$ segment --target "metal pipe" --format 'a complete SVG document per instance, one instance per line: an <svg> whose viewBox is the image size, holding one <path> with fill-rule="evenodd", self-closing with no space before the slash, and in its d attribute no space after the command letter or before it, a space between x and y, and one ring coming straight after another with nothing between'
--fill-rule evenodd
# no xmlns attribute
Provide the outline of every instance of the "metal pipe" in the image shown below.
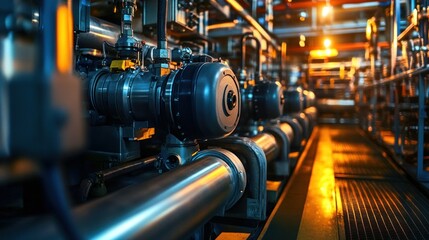
<svg viewBox="0 0 429 240"><path fill-rule="evenodd" d="M157 160L157 156L152 156L146 158L140 159L133 161L127 162L123 164L107 169L105 169L93 174L92 177L82 180L81 183L80 193L81 193L80 199L82 202L86 201L89 195L91 189L93 185L97 180L106 181L114 178L131 172L147 166L152 163L153 163Z"/></svg>
<svg viewBox="0 0 429 240"><path fill-rule="evenodd" d="M293 118L297 119L302 128L303 132L303 138L307 140L310 135L310 125L308 117L303 113L302 112L300 113Z"/></svg>
<svg viewBox="0 0 429 240"><path fill-rule="evenodd" d="M311 107L309 107L304 110L304 114L306 114L309 119L310 126L311 132L314 127L314 126L317 122L317 108L313 106Z"/></svg>
<svg viewBox="0 0 429 240"><path fill-rule="evenodd" d="M275 137L276 144L279 149L279 154L275 159L274 163L268 166L268 170L269 176L279 177L280 176L284 177L290 175L290 170L291 166L289 156L291 143L294 137L293 128L287 123L278 123L273 125L264 127L264 132L271 134Z"/></svg>
<svg viewBox="0 0 429 240"><path fill-rule="evenodd" d="M166 37L167 25L167 10L168 0L158 0L158 4L157 15L158 19L157 30L157 48L160 49L166 49L167 47Z"/></svg>
<svg viewBox="0 0 429 240"><path fill-rule="evenodd" d="M267 42L269 44L271 44L278 51L279 47L276 41L264 27L260 25L258 21L251 16L246 9L244 9L238 1L234 0L226 0L226 1L237 13L239 15L259 32Z"/></svg>
<svg viewBox="0 0 429 240"><path fill-rule="evenodd" d="M89 32L85 33L78 33L78 44L79 48L102 49L103 42L114 43L119 37L121 33L121 29L118 25L99 19L95 17L90 17L90 27ZM142 34L134 33L133 36L139 41L144 41L146 45L156 46L156 42L150 39L145 38Z"/></svg>
<svg viewBox="0 0 429 240"><path fill-rule="evenodd" d="M114 178L141 168L147 166L152 163L154 163L157 159L156 155L148 158L140 159L135 161L127 162L122 165L117 166L109 169L107 169L100 171L100 174L102 174L104 180L108 180Z"/></svg>
<svg viewBox="0 0 429 240"><path fill-rule="evenodd" d="M281 123L287 123L291 128L292 126L293 134L293 139L291 142L291 151L298 151L301 149L301 145L303 138L303 129L297 119L290 116L282 116L280 120Z"/></svg>
<svg viewBox="0 0 429 240"><path fill-rule="evenodd" d="M240 218L262 220L266 220L266 205L267 193L266 189L267 171L267 161L263 150L254 143L251 139L244 137L231 136L221 139L204 141L200 142L200 147L205 148L214 146L226 149L237 155L243 162L245 164L247 180L247 186L244 195L238 203L231 209L230 209L226 215L231 217Z"/></svg>
<svg viewBox="0 0 429 240"><path fill-rule="evenodd" d="M391 9L390 9L392 29L391 30L391 40L390 38L391 47L390 76L394 76L395 72L397 53L398 34L399 30L398 31L400 24L400 1L391 0Z"/></svg>
<svg viewBox="0 0 429 240"><path fill-rule="evenodd" d="M280 122L279 127L282 131L288 138L290 142L294 139L294 133L292 127L287 123L281 123Z"/></svg>
<svg viewBox="0 0 429 240"><path fill-rule="evenodd" d="M259 146L264 152L268 163L274 160L275 160L278 156L280 152L279 146L277 144L276 139L272 134L268 133L262 133L252 137L251 136L251 140L255 142L257 146Z"/></svg>
<svg viewBox="0 0 429 240"><path fill-rule="evenodd" d="M256 74L255 79L258 80L260 79L262 75L261 68L261 57L262 53L261 44L259 40L252 35L254 34L248 33L247 33L242 36L241 41L242 58L241 59L241 68L243 71L245 67L246 51L246 43L248 39L254 40L256 44L257 55L256 56L256 68L255 70Z"/></svg>
<svg viewBox="0 0 429 240"><path fill-rule="evenodd" d="M85 239L182 239L188 236L191 232L217 214L221 214L226 209L230 207L241 197L246 185L246 175L244 167L238 158L231 152L220 149L202 151L195 156L196 160L190 164L175 169L151 180L125 188L103 198L99 199L77 208L74 213L78 228ZM37 218L30 221L25 221L8 229L0 235L7 238L38 239L53 239L64 238L52 219L44 219Z"/></svg>

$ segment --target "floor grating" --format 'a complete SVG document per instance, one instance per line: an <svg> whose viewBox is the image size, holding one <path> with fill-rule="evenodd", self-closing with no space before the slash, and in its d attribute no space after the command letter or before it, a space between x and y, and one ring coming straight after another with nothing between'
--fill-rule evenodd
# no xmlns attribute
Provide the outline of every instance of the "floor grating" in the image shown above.
<svg viewBox="0 0 429 240"><path fill-rule="evenodd" d="M426 198L416 189L411 189L408 183L379 181L357 180L335 180L341 194L342 204L342 213L344 220L345 233L347 239L429 239L429 210Z"/></svg>
<svg viewBox="0 0 429 240"><path fill-rule="evenodd" d="M347 128L343 127L337 128L333 126L330 132L332 142L335 147L332 151L332 158L334 166L336 188L341 203L339 216L343 217L345 239L429 239L429 199L398 172L378 150L374 148L366 138L359 133L357 128L351 127Z"/></svg>

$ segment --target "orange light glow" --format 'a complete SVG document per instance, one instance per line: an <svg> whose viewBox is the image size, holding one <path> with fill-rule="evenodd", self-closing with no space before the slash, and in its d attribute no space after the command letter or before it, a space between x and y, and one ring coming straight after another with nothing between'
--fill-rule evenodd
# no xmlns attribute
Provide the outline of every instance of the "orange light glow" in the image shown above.
<svg viewBox="0 0 429 240"><path fill-rule="evenodd" d="M314 162L312 173L303 213L298 239L312 239L306 234L308 230L318 228L320 229L319 233L323 236L327 236L337 231L336 218L337 220L336 197L336 189L333 156L333 144L331 138L331 134L328 129L321 129L319 136L320 136L317 148L316 158Z"/></svg>
<svg viewBox="0 0 429 240"><path fill-rule="evenodd" d="M214 24L207 26L207 30L211 30L227 28L232 28L236 27L238 21L234 21L232 22L228 22L216 24Z"/></svg>
<svg viewBox="0 0 429 240"><path fill-rule="evenodd" d="M73 46L72 39L72 17L70 9L66 5L62 5L58 7L56 17L57 21L56 32L56 36L57 68L60 73L70 73L72 69L72 44Z"/></svg>
<svg viewBox="0 0 429 240"><path fill-rule="evenodd" d="M329 57L334 57L338 55L338 50L328 48L330 49L326 49L312 50L310 52L310 56L313 58L317 59Z"/></svg>
<svg viewBox="0 0 429 240"><path fill-rule="evenodd" d="M330 48L332 43L330 39L328 38L327 37L324 41L324 47L326 48Z"/></svg>
<svg viewBox="0 0 429 240"><path fill-rule="evenodd" d="M332 14L333 10L332 6L331 5L327 5L323 7L322 10L322 17L325 18Z"/></svg>

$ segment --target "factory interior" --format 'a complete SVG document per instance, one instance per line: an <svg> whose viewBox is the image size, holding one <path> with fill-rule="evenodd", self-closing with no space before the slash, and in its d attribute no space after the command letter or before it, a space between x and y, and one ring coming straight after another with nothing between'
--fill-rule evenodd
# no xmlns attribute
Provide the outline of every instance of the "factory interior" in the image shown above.
<svg viewBox="0 0 429 240"><path fill-rule="evenodd" d="M187 240L308 239L429 239L429 0L42 0L11 0L0 3L0 239L182 239Z"/></svg>

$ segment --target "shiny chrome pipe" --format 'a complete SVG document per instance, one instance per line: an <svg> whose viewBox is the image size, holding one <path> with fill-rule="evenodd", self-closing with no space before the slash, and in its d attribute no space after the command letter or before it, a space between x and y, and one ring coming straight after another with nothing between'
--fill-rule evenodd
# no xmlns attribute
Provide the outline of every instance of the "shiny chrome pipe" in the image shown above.
<svg viewBox="0 0 429 240"><path fill-rule="evenodd" d="M107 42L111 44L115 44L121 33L120 26L94 17L90 17L90 27L89 32L85 33L79 33L78 38L78 44L79 48L86 48L102 50L103 42ZM140 41L144 41L146 45L156 46L156 42L143 36L142 34L134 33L134 38Z"/></svg>
<svg viewBox="0 0 429 240"><path fill-rule="evenodd" d="M317 112L318 112L316 107L312 106L313 107L309 107L304 110L304 114L309 118L310 128L311 131L310 132L312 131L317 122Z"/></svg>
<svg viewBox="0 0 429 240"><path fill-rule="evenodd" d="M77 208L74 213L80 234L86 239L183 239L212 217L216 215L222 215L225 210L233 206L243 194L246 186L246 173L244 167L238 157L226 150L221 149L200 151L194 158L195 161L187 165L180 167L148 181L131 186ZM9 231L0 235L6 238L37 239L56 239L64 237L52 219L43 220L39 218L32 221L26 221L14 227L8 229Z"/></svg>
<svg viewBox="0 0 429 240"><path fill-rule="evenodd" d="M289 157L290 150L291 148L291 144L294 138L294 133L292 127L287 123L277 123L270 126L266 126L263 131L270 134L275 137L276 144L279 149L278 155L275 159L275 161L268 165L268 176L277 178L278 177L286 177L290 175L291 169L291 163Z"/></svg>
<svg viewBox="0 0 429 240"><path fill-rule="evenodd" d="M269 133L262 133L255 136L251 137L251 140L255 142L257 146L259 146L264 152L268 163L275 160L279 155L280 151L279 147L277 144L275 136Z"/></svg>
<svg viewBox="0 0 429 240"><path fill-rule="evenodd" d="M301 149L301 145L303 138L303 129L301 126L301 125L297 119L289 116L283 116L280 118L280 122L282 123L286 123L292 128L293 132L293 139L292 139L290 147L291 147L291 151L298 151Z"/></svg>
<svg viewBox="0 0 429 240"><path fill-rule="evenodd" d="M267 161L263 150L254 142L249 138L243 137L230 136L222 139L211 140L200 142L200 147L204 148L213 147L218 147L229 150L238 156L243 162L246 170L247 182L246 190L243 196L234 207L230 209L225 216L243 219L266 220L266 205L267 193L266 189L267 171Z"/></svg>
<svg viewBox="0 0 429 240"><path fill-rule="evenodd" d="M308 139L310 136L311 132L309 119L306 114L305 114L302 112L295 116L295 119L297 119L301 126L303 131L303 137L304 139Z"/></svg>
<svg viewBox="0 0 429 240"><path fill-rule="evenodd" d="M294 134L292 127L287 123L281 123L280 122L279 127L286 136L288 137L289 141L292 141L294 138L295 137Z"/></svg>

